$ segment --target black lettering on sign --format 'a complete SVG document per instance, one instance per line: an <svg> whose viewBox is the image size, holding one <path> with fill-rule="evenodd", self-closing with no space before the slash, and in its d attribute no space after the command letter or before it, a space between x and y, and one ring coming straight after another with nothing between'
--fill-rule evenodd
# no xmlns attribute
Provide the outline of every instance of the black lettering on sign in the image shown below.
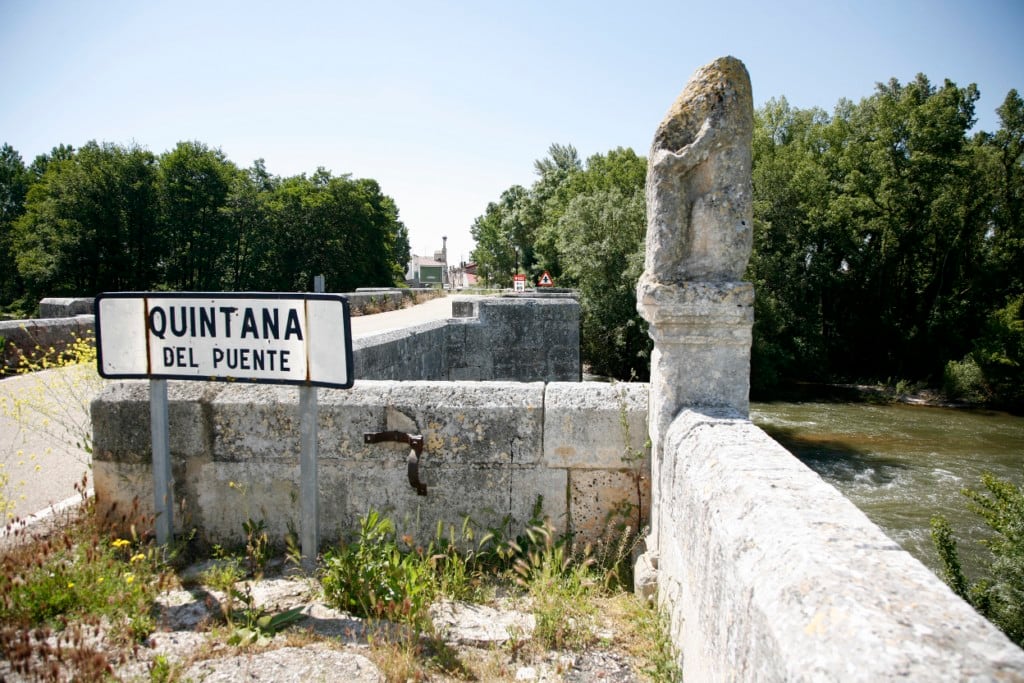
<svg viewBox="0 0 1024 683"><path fill-rule="evenodd" d="M150 332L159 339L166 339L168 333L175 337L218 337L221 331L226 338L232 337L232 317L239 308L232 306L166 306L157 305L149 308L148 323ZM263 308L258 311L251 306L243 308L240 338L248 339L282 340L281 331L280 311L276 308ZM291 307L287 312L283 336L284 341L292 339L303 341L302 325L298 310ZM224 326L218 331L218 311Z"/></svg>
<svg viewBox="0 0 1024 683"><path fill-rule="evenodd" d="M258 318L255 310L251 307L246 307L243 312L242 319L242 328L240 336L242 339L251 338L256 339L281 340L279 310L275 308L262 309L262 315ZM288 340L293 336L300 340L304 339L297 309L289 309L285 325L284 340Z"/></svg>
<svg viewBox="0 0 1024 683"><path fill-rule="evenodd" d="M154 335L161 339L165 339L166 325L166 315L164 311L161 307L157 306L149 310L149 328Z"/></svg>
<svg viewBox="0 0 1024 683"><path fill-rule="evenodd" d="M258 339L259 335L253 310L251 307L245 307L243 314L243 321L242 325L241 338L244 339L248 336Z"/></svg>
<svg viewBox="0 0 1024 683"><path fill-rule="evenodd" d="M231 337L231 316L237 309L237 307L229 306L220 306L219 311L223 314L225 326L225 337Z"/></svg>
<svg viewBox="0 0 1024 683"><path fill-rule="evenodd" d="M279 339L279 312L277 308L264 308L262 317L264 338L269 339Z"/></svg>
<svg viewBox="0 0 1024 683"><path fill-rule="evenodd" d="M195 310L190 307L187 309L183 306L178 307L170 306L170 329L172 334L177 337L184 337L188 331L188 322L186 316L188 309ZM194 314L193 321L194 323Z"/></svg>
<svg viewBox="0 0 1024 683"><path fill-rule="evenodd" d="M290 372L290 354L288 350L271 349L229 348L213 348L212 353L213 369L222 371L231 370L285 372ZM164 358L168 358L167 350Z"/></svg>
<svg viewBox="0 0 1024 683"><path fill-rule="evenodd" d="M294 309L290 309L288 315L284 339L288 340L293 333L299 341L303 339L301 327L297 311Z"/></svg>
<svg viewBox="0 0 1024 683"><path fill-rule="evenodd" d="M202 307L199 312L200 318L199 322L200 332L199 336L205 337L207 336L216 337L215 314L214 307Z"/></svg>
<svg viewBox="0 0 1024 683"><path fill-rule="evenodd" d="M181 347L169 346L162 349L163 362L164 367L187 368L197 368L199 367L194 358L194 349L187 347Z"/></svg>

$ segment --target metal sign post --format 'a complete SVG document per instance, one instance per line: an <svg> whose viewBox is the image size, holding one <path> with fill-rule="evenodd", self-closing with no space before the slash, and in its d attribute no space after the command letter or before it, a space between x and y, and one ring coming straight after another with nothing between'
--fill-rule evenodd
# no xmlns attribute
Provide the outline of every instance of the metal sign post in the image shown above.
<svg viewBox="0 0 1024 683"><path fill-rule="evenodd" d="M301 540L302 563L305 569L311 569L315 564L319 546L319 502L318 469L318 399L316 387L299 387L299 404L301 445L300 462Z"/></svg>
<svg viewBox="0 0 1024 683"><path fill-rule="evenodd" d="M150 404L152 447L152 458L155 504L155 530L157 543L162 545L168 543L173 534L173 502L172 477L169 446L168 406L167 379L155 379L150 381Z"/></svg>
<svg viewBox="0 0 1024 683"><path fill-rule="evenodd" d="M349 307L346 297L326 294L230 293L109 293L95 298L98 374L107 379L150 379L151 427L157 543L164 544L173 536L173 496L169 444L167 379L290 384L299 386L301 452L300 456L301 534L303 562L310 565L315 561L319 543L317 448L317 387L350 388L353 383L353 358ZM323 280L319 277L316 284L322 293Z"/></svg>
<svg viewBox="0 0 1024 683"><path fill-rule="evenodd" d="M301 525L301 540L302 564L308 571L314 567L319 546L319 497L318 474L318 400L317 389L312 386L299 386L300 433L301 437L300 468ZM324 276L320 275L314 278L314 292L323 293L325 286Z"/></svg>

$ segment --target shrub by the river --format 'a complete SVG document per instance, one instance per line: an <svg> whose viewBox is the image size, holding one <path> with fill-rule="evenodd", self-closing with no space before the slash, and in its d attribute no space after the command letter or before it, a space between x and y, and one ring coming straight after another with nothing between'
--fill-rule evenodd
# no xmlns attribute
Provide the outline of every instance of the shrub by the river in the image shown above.
<svg viewBox="0 0 1024 683"><path fill-rule="evenodd" d="M943 578L951 588L1019 645L1024 646L1024 490L1012 483L987 473L981 478L986 491L965 489L961 492L970 500L969 508L981 517L994 534L992 538L981 542L991 553L986 562L986 576L971 580L963 573L951 527L943 517L937 516L931 519L932 535L942 566Z"/></svg>

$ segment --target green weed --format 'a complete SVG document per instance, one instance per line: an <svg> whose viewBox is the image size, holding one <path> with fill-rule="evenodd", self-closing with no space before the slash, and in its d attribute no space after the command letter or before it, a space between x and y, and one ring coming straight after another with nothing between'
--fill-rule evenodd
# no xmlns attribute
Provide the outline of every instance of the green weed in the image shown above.
<svg viewBox="0 0 1024 683"><path fill-rule="evenodd" d="M112 527L98 521L91 503L83 503L83 511L53 532L39 537L19 536L0 561L0 650L7 653L14 671L39 669L60 678L66 675L77 680L94 680L104 676L109 667L107 654L133 645L152 631L156 624L151 610L154 599L170 576L164 552L148 539L132 534L123 537L111 531ZM86 645L83 636L87 631L102 638L100 645Z"/></svg>
<svg viewBox="0 0 1024 683"><path fill-rule="evenodd" d="M475 536L471 521L467 516L458 535L452 526L445 536L443 524L439 521L435 535L427 554L435 575L437 593L453 600L472 602L482 602L488 593L487 576L487 565L493 538L490 534L484 536L478 544L474 545Z"/></svg>
<svg viewBox="0 0 1024 683"><path fill-rule="evenodd" d="M525 588L532 601L536 625L535 636L544 645L553 649L580 649L594 640L592 625L595 612L590 597L595 593L596 583L589 574L593 562L587 547L579 557L574 558L565 539L556 539L550 522L527 529L534 548L518 559L514 565L518 583Z"/></svg>
<svg viewBox="0 0 1024 683"><path fill-rule="evenodd" d="M962 493L970 500L969 508L981 517L994 534L993 538L981 541L991 552L985 576L971 582L963 573L951 527L943 517L937 516L931 519L932 538L940 559L943 578L954 591L1005 633L1015 643L1024 646L1024 490L1012 483L986 472L982 477L984 492L963 488Z"/></svg>
<svg viewBox="0 0 1024 683"><path fill-rule="evenodd" d="M257 606L252 595L251 587L247 584L242 591L232 587L230 591L234 599L243 604L242 608L229 614L230 633L227 639L229 645L264 645L279 632L302 617L302 606L296 607L277 613L271 613Z"/></svg>
<svg viewBox="0 0 1024 683"><path fill-rule="evenodd" d="M424 554L413 551L403 553L396 542L394 524L372 509L361 521L358 538L352 543L342 545L325 553L321 580L325 596L330 604L358 616L386 620L407 625L417 630L428 629L430 622L427 610L437 592L429 559Z"/></svg>
<svg viewBox="0 0 1024 683"><path fill-rule="evenodd" d="M243 528L246 538L246 555L251 575L257 578L262 578L269 556L269 540L264 520L255 521L250 517L243 524Z"/></svg>

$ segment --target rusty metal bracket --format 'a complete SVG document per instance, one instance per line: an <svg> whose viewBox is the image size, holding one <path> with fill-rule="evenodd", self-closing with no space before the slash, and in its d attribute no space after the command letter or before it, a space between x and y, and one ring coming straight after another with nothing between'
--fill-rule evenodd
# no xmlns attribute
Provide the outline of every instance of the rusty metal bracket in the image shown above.
<svg viewBox="0 0 1024 683"><path fill-rule="evenodd" d="M427 496L427 486L420 481L418 468L419 464L419 458L422 454L424 446L424 436L397 431L384 431L382 432L364 432L364 443L396 442L409 444L411 449L407 459L407 474L410 485L416 490L418 495Z"/></svg>

